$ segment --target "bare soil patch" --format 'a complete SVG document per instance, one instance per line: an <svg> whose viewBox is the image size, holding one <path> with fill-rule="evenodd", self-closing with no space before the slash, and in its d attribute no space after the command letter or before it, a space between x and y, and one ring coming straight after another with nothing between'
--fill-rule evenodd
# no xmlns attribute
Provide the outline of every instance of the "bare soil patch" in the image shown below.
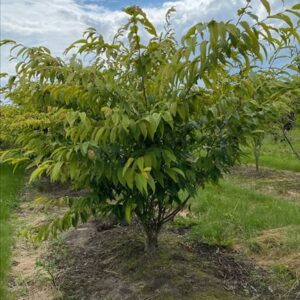
<svg viewBox="0 0 300 300"><path fill-rule="evenodd" d="M285 227L267 230L263 232L252 241L257 250L250 253L248 251L247 255L255 259L256 263L261 266L269 269L277 266L285 267L287 271L289 270L293 275L295 283L300 295L300 285L299 280L297 281L297 274L300 274L300 251L298 241L300 237L299 234L300 229L299 226L287 226Z"/></svg>
<svg viewBox="0 0 300 300"><path fill-rule="evenodd" d="M161 235L159 252L153 256L146 255L144 251L143 237L138 234L136 226L117 226L107 230L99 231L99 223L95 221L81 226L76 230L69 232L64 239L68 255L63 258L56 257L58 272L57 281L60 285L60 289L64 295L64 299L75 299L88 300L105 299L109 300L170 299L194 300L207 299L297 299L295 298L286 298L280 288L271 282L269 273L256 265L251 261L246 260L237 252L224 247L211 246L204 243L190 244L183 235L166 230ZM52 255L56 256L59 250L55 249Z"/></svg>
<svg viewBox="0 0 300 300"><path fill-rule="evenodd" d="M237 166L232 169L231 173L232 177L239 181L239 184L262 193L281 197L285 197L291 200L296 201L300 203L300 172L284 171L275 170L266 168L261 168L261 170L257 173L254 166Z"/></svg>
<svg viewBox="0 0 300 300"><path fill-rule="evenodd" d="M48 242L38 246L26 241L23 237L18 236L19 233L27 226L39 224L47 218L47 214L46 213L31 205L34 198L43 195L37 190L27 185L23 190L20 207L14 213L13 218L17 235L15 240L12 252L12 262L11 271L9 277L9 291L13 300L52 300L60 298L60 293L55 286L54 288L48 273L44 270L37 268L37 262L48 255Z"/></svg>

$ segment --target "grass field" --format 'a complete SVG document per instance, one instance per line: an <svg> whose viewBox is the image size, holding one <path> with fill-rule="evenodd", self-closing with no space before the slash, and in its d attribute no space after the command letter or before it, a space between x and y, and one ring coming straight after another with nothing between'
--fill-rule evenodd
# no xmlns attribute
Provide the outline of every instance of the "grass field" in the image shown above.
<svg viewBox="0 0 300 300"><path fill-rule="evenodd" d="M280 170L288 170L298 172L300 172L300 161L294 154L289 146L286 141L281 140L275 141L273 137L267 136L264 140L261 150L260 161L260 165ZM288 133L289 137L292 142L295 149L300 153L300 128L295 128L290 132ZM245 163L249 163L254 164L254 156L251 149L248 149L246 155L241 162Z"/></svg>
<svg viewBox="0 0 300 300"><path fill-rule="evenodd" d="M211 244L227 245L232 244L237 241L246 241L260 234L262 231L277 228L281 228L287 226L300 226L300 204L273 196L261 194L243 187L238 186L229 179L220 182L220 186L207 186L205 190L200 190L198 196L196 196L192 204L193 218L188 219L192 227L191 232L191 236L195 238L199 238Z"/></svg>
<svg viewBox="0 0 300 300"><path fill-rule="evenodd" d="M18 192L22 184L23 178L23 170L17 170L14 174L11 167L6 165L0 165L0 243L1 247L0 252L0 299L6 299L6 284L7 274L9 267L10 251L12 240L12 235L13 229L9 222L10 210L18 205Z"/></svg>
<svg viewBox="0 0 300 300"><path fill-rule="evenodd" d="M258 175L252 167L240 167L240 174L232 174L221 181L219 186L208 186L203 190L201 189L193 201L192 206L193 218L187 219L179 218L177 222L191 223L191 236L195 238L201 238L209 243L225 245L249 241L263 232L263 231L295 226L300 228L300 179L299 175L300 169L300 162L286 142L281 140L275 141L273 137L267 136L264 141L261 151L260 163L261 167L268 167L268 170L262 170ZM300 151L300 128L296 127L288 133L295 148ZM254 164L254 156L249 148L242 163ZM300 250L300 234L298 238L293 238Z"/></svg>

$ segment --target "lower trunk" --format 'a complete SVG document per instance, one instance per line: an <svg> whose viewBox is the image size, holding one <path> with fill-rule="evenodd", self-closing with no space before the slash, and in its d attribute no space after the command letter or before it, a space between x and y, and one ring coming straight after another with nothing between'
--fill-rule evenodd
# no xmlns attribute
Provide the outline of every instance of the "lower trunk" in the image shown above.
<svg viewBox="0 0 300 300"><path fill-rule="evenodd" d="M158 248L158 234L157 230L149 229L151 230L147 229L147 231L145 228L146 234L146 252L151 253L149 254L156 252Z"/></svg>
<svg viewBox="0 0 300 300"><path fill-rule="evenodd" d="M256 172L259 172L259 158L257 154L255 157L255 160Z"/></svg>
<svg viewBox="0 0 300 300"><path fill-rule="evenodd" d="M162 224L160 224L158 219L153 217L149 218L148 214L144 214L140 211L137 210L136 213L137 216L143 229L145 237L145 251L149 254L153 254L157 253L158 247L158 235L160 231ZM154 217L155 215L156 214L152 213ZM148 208L147 213L148 213L149 209Z"/></svg>
<svg viewBox="0 0 300 300"><path fill-rule="evenodd" d="M254 152L255 160L256 172L259 172L259 165L260 151L260 147L261 147L260 143L259 143L255 141L254 146Z"/></svg>

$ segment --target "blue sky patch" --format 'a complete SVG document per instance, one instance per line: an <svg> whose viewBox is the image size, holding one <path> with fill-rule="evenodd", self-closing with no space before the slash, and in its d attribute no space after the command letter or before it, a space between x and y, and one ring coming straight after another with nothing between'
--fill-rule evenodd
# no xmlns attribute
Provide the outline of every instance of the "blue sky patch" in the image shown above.
<svg viewBox="0 0 300 300"><path fill-rule="evenodd" d="M77 2L83 5L88 4L95 4L113 10L120 10L125 7L132 5L136 5L144 7L155 7L160 6L167 1L157 0L107 0L78 0Z"/></svg>

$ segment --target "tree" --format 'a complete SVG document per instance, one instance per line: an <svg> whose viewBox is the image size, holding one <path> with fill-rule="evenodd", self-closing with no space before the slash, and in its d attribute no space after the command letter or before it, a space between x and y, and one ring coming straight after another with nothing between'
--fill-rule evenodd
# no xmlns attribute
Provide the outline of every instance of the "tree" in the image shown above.
<svg viewBox="0 0 300 300"><path fill-rule="evenodd" d="M284 139L285 140L296 157L300 160L300 152L296 149L288 135L288 131L290 131L296 124L298 114L299 116L300 110L300 94L299 96L300 91L299 87L300 81L300 77L298 76L293 76L291 82L290 80L289 85L291 85L290 89L297 92L292 98L290 108L288 112L283 115L281 115L278 126ZM300 73L300 66L299 64L296 71Z"/></svg>
<svg viewBox="0 0 300 300"><path fill-rule="evenodd" d="M288 116L295 101L295 98L299 97L299 92L295 85L293 75L288 78L276 75L271 77L268 71L266 74L256 74L253 78L256 88L253 98L257 104L255 111L255 113L261 115L259 127L255 132L256 134L251 137L251 143L255 160L256 172L259 172L259 167L260 153L264 138L268 134L273 134L278 131L278 127L283 128L283 124L284 116Z"/></svg>
<svg viewBox="0 0 300 300"><path fill-rule="evenodd" d="M93 28L89 28L82 38L68 47L67 54L77 49L76 55L66 61L52 56L50 50L44 47L28 48L7 39L2 44L13 43L12 54L17 51L16 75L11 77L3 90L4 95L25 111L15 118L18 134L16 149L3 153L2 159L13 163L24 162L32 172L30 182L45 173L54 181L69 182L77 189L86 189L89 194L80 198L67 198L58 201L50 200L51 205L66 203L69 209L62 218L57 218L39 228L36 235L43 240L49 235L86 221L92 216L113 214L130 222L134 213L144 228L149 253L157 248L157 237L163 225L174 218L201 186L208 182L216 182L239 159L241 152L240 146L246 143L249 136L253 136L263 117L255 111L258 104L254 98L256 83L252 76L259 62L266 63L268 45L274 50L300 40L294 18L299 18L299 5L275 15L270 15L270 8L267 1L262 1L268 13L267 20L260 20L251 11L250 0L239 12L238 23L213 21L195 24L182 38L181 45L177 43L170 22L171 8L166 15L165 31L159 34L142 10L134 5L123 10L129 15L129 22L119 29L111 44L107 42ZM275 28L267 22L272 18L279 19L285 23ZM251 17L254 21L244 21L245 16Z"/></svg>
<svg viewBox="0 0 300 300"><path fill-rule="evenodd" d="M273 134L275 137L280 136L285 140L297 158L300 158L300 157L290 140L286 132L292 128L292 127L299 109L300 100L299 77L300 70L299 57L299 51L296 46L294 47L288 47L292 54L288 56L286 52L284 56L280 53L280 46L275 52L270 60L272 65L278 58L280 59L288 57L292 59L283 67L276 67L276 73L264 72L255 76L256 86L256 90L253 96L259 104L257 107L257 113L261 114L264 116L261 120L259 128L256 135L252 138L253 153L255 160L256 172L259 172L260 151L266 134Z"/></svg>
<svg viewBox="0 0 300 300"><path fill-rule="evenodd" d="M254 96L257 102L262 104L257 106L257 112L264 116L260 125L260 129L256 131L257 134L252 139L252 144L254 156L255 158L256 172L259 172L259 166L260 152L264 139L267 134L274 136L276 141L279 137L288 144L295 156L299 159L300 155L295 148L288 135L288 131L290 131L296 123L296 119L299 109L300 100L299 77L300 69L293 69L294 65L290 63L289 68L297 72L295 74L289 75L289 78L284 77L278 78L261 76L257 77L257 91ZM277 101L273 101L276 97Z"/></svg>

